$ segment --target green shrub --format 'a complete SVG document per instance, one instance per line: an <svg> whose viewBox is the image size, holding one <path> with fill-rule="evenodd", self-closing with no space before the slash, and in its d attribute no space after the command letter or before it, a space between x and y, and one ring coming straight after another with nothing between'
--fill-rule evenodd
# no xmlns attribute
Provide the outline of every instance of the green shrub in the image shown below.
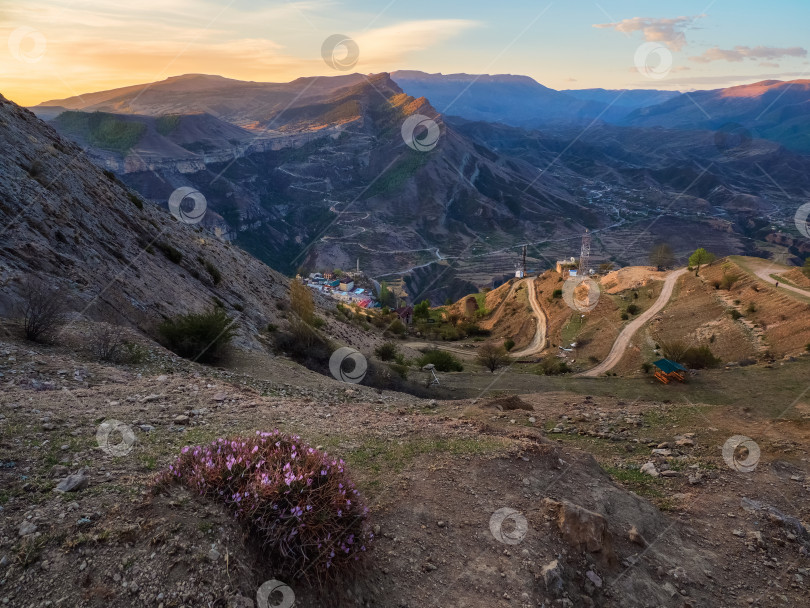
<svg viewBox="0 0 810 608"><path fill-rule="evenodd" d="M216 307L206 313L192 313L179 316L164 322L158 328L159 333L167 347L181 357L205 363L209 363L218 359L237 332L237 326L222 308Z"/></svg>
<svg viewBox="0 0 810 608"><path fill-rule="evenodd" d="M375 349L375 355L383 361L388 361L395 360L399 352L399 347L395 344L390 342L386 342Z"/></svg>
<svg viewBox="0 0 810 608"><path fill-rule="evenodd" d="M408 366L400 363L389 363L389 368L397 374L401 378L406 381L408 372Z"/></svg>
<svg viewBox="0 0 810 608"><path fill-rule="evenodd" d="M631 315L637 315L640 310L639 306L635 304L629 304L626 309L627 313Z"/></svg>
<svg viewBox="0 0 810 608"><path fill-rule="evenodd" d="M757 312L757 307L754 302L750 302L747 307L746 310L747 313L750 314Z"/></svg>
<svg viewBox="0 0 810 608"><path fill-rule="evenodd" d="M558 375L568 373L570 369L564 360L555 356L546 356L540 363L539 368L537 373L541 375Z"/></svg>
<svg viewBox="0 0 810 608"><path fill-rule="evenodd" d="M277 325L273 323L269 323L266 328L267 333L272 333L276 331L278 329Z"/></svg>
<svg viewBox="0 0 810 608"><path fill-rule="evenodd" d="M648 362L645 362L641 364L641 368L642 370L645 374L649 374L652 368L652 364Z"/></svg>
<svg viewBox="0 0 810 608"><path fill-rule="evenodd" d="M505 339L504 346L507 351L511 351L512 348L514 348L515 344L514 340L510 338L506 340Z"/></svg>
<svg viewBox="0 0 810 608"><path fill-rule="evenodd" d="M407 329L404 323L399 319L395 319L391 324L388 330L397 335L402 335L406 333Z"/></svg>
<svg viewBox="0 0 810 608"><path fill-rule="evenodd" d="M142 199L137 195L131 192L130 191L127 195L129 199L139 210L143 210L144 206Z"/></svg>
<svg viewBox="0 0 810 608"><path fill-rule="evenodd" d="M164 242L160 242L155 244L164 254L169 260L176 264L178 264L182 261L183 257L182 253L178 250L169 244Z"/></svg>
<svg viewBox="0 0 810 608"><path fill-rule="evenodd" d="M459 359L452 354L446 351L436 350L428 350L421 357L417 359L417 364L420 368L432 363L438 371L444 372L459 371L463 371L463 366Z"/></svg>
<svg viewBox="0 0 810 608"><path fill-rule="evenodd" d="M691 347L686 350L679 362L692 369L702 369L716 367L722 361L713 354L708 346L704 345L697 347Z"/></svg>
<svg viewBox="0 0 810 608"><path fill-rule="evenodd" d="M621 319L624 320L628 320L629 318L629 316L627 312L622 312L621 315Z"/></svg>
<svg viewBox="0 0 810 608"><path fill-rule="evenodd" d="M552 294L553 299L557 299L562 298L562 294L563 295L562 289L555 289Z"/></svg>
<svg viewBox="0 0 810 608"><path fill-rule="evenodd" d="M743 317L742 313L741 313L736 309L730 309L729 313L733 320L737 320Z"/></svg>
<svg viewBox="0 0 810 608"><path fill-rule="evenodd" d="M206 260L204 263L204 267L211 277L215 285L219 285L222 280L222 275L218 268L212 263Z"/></svg>

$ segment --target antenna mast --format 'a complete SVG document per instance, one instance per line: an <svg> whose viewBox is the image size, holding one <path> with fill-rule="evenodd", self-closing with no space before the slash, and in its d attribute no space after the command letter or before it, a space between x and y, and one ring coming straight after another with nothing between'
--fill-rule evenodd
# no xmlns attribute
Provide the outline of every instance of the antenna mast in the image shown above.
<svg viewBox="0 0 810 608"><path fill-rule="evenodd" d="M591 246L591 236L587 228L586 231L582 238L581 252L580 255L578 271L578 276L586 276L589 269L589 261Z"/></svg>

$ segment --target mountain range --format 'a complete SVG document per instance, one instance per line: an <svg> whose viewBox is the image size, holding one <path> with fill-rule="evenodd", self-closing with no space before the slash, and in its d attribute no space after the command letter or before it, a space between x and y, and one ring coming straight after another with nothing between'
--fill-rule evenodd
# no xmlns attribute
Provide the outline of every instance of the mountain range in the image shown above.
<svg viewBox="0 0 810 608"><path fill-rule="evenodd" d="M409 279L409 292L444 300L511 272L522 244L530 243L530 264L546 267L556 258L578 254L578 239L587 227L595 234L594 258L622 263L643 262L654 242L666 240L682 255L694 248L696 239L720 253L756 253L775 225L789 225L798 199L810 192L810 159L804 156L803 123L810 98L806 82L776 82L683 94L664 91L555 91L523 76L444 75L405 71L383 74L298 79L284 84L245 82L207 75L186 75L159 82L47 102L32 109L144 197L163 206L175 187L192 186L205 194L210 209L204 224L280 271L360 266L377 279ZM441 135L435 149L421 153L406 145L400 132L404 119L417 114L435 122Z"/></svg>

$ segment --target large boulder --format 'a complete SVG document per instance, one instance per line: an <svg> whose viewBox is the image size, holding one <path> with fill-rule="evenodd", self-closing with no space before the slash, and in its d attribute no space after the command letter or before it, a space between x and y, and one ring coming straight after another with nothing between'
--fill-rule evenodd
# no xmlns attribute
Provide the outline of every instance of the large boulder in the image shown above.
<svg viewBox="0 0 810 608"><path fill-rule="evenodd" d="M616 560L612 545L612 537L608 529L607 520L600 514L589 510L564 500L559 502L546 498L543 503L548 514L555 518L563 538L573 548L601 554L605 560L612 563Z"/></svg>

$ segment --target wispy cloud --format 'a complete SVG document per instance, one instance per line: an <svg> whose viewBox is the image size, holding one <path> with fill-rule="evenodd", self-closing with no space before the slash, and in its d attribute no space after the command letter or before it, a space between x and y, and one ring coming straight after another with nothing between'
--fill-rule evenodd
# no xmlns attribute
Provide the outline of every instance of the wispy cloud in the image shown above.
<svg viewBox="0 0 810 608"><path fill-rule="evenodd" d="M806 49L799 47L782 48L762 46L753 47L745 46L736 46L734 49L726 50L716 47L711 48L707 50L701 55L690 57L690 61L701 63L710 63L716 61L741 62L746 59L757 60L770 61L773 66L773 61L787 57L807 57L808 53Z"/></svg>
<svg viewBox="0 0 810 608"><path fill-rule="evenodd" d="M593 27L601 29L612 29L627 35L631 35L635 32L642 32L645 40L649 42L659 42L666 45L673 50L680 51L686 43L685 31L694 28L696 22L706 16L702 14L693 16L683 16L672 18L657 18L635 17L612 23L594 24Z"/></svg>
<svg viewBox="0 0 810 608"><path fill-rule="evenodd" d="M456 36L467 30L478 26L478 22L461 19L440 19L402 22L394 25L370 30L358 35L355 39L360 49L361 64L383 65L390 66L404 59L408 54L430 48Z"/></svg>

